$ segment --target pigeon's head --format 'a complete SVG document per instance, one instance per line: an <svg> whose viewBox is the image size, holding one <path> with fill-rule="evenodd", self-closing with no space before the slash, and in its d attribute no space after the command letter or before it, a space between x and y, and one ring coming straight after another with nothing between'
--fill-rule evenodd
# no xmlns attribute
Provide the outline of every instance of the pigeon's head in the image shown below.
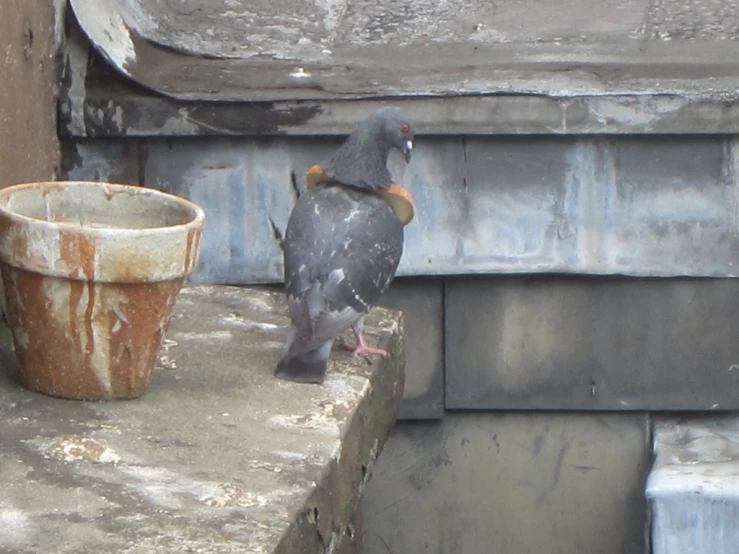
<svg viewBox="0 0 739 554"><path fill-rule="evenodd" d="M378 110L371 117L374 122L378 124L378 128L387 144L387 146L396 148L401 151L404 155L406 162L410 162L414 143L414 128L412 124L400 109L396 107L386 107Z"/></svg>

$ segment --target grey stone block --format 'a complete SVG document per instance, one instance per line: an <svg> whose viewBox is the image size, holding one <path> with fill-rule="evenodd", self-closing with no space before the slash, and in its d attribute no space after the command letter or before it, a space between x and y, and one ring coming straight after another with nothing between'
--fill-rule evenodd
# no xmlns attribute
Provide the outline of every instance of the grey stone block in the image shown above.
<svg viewBox="0 0 739 554"><path fill-rule="evenodd" d="M689 418L662 418L655 424L654 441L655 463L649 476L646 489L652 515L652 554L735 554L739 546L739 419L733 414L720 416L693 416Z"/></svg>
<svg viewBox="0 0 739 554"><path fill-rule="evenodd" d="M396 279L381 302L382 306L402 311L403 315L406 362L404 395L399 414L399 419L442 419L444 410L443 371L444 364L443 343L443 314L442 279L434 279L409 278L410 279Z"/></svg>
<svg viewBox="0 0 739 554"><path fill-rule="evenodd" d="M739 311L739 279L638 279L615 277L534 276L447 279L445 293L445 407L453 409L676 410L730 410L739 408L738 383L739 343L736 339L736 322Z"/></svg>
<svg viewBox="0 0 739 554"><path fill-rule="evenodd" d="M644 483L649 464L648 422L645 414L579 414L487 413L448 412L443 422L403 422L397 425L377 463L362 500L365 554L409 553L622 554L647 553Z"/></svg>

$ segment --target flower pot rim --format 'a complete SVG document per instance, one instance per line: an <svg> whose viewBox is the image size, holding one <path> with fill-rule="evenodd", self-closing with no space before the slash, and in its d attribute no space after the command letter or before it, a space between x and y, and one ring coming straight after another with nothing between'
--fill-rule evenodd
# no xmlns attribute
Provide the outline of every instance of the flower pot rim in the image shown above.
<svg viewBox="0 0 739 554"><path fill-rule="evenodd" d="M201 207L189 200L176 195L141 186L98 181L72 180L68 181L43 181L29 182L16 184L0 189L0 212L6 217L17 222L23 221L35 226L58 229L62 229L66 232L85 234L92 237L114 235L129 235L160 234L185 229L197 228L203 225L205 217L204 211ZM105 189L106 195L121 194L142 195L179 204L188 210L192 216L187 222L178 224L139 228L131 227L89 227L70 222L55 222L36 218L19 213L6 207L3 202L16 192L27 189L44 188L60 190L73 187L96 187Z"/></svg>
<svg viewBox="0 0 739 554"><path fill-rule="evenodd" d="M199 206L178 196L142 187L94 181L53 181L24 183L0 190L0 263L49 276L77 280L113 283L150 283L182 278L193 272L199 263L205 213ZM96 195L104 193L109 200L119 194L124 194L132 198L136 196L145 203L152 199L150 207L166 206L176 211L181 210L188 220L183 223L151 227L99 227L71 222L54 222L25 215L7 207L8 199L15 193L36 189L43 195L52 191L63 192L71 187L94 189Z"/></svg>

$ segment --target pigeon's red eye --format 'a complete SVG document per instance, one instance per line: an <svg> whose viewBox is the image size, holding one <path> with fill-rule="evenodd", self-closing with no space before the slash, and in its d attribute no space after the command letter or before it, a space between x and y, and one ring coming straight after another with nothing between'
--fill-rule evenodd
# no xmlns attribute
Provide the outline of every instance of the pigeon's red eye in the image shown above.
<svg viewBox="0 0 739 554"><path fill-rule="evenodd" d="M409 125L407 124L402 124L400 129L402 133L407 133L409 130Z"/></svg>

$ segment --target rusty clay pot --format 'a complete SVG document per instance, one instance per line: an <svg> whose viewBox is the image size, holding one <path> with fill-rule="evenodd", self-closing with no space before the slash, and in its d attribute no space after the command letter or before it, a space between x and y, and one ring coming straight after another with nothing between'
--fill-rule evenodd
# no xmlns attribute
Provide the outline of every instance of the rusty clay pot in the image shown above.
<svg viewBox="0 0 739 554"><path fill-rule="evenodd" d="M190 202L168 194L141 187L92 182L53 182L21 184L0 190L0 263L5 291L7 318L13 334L22 384L33 390L61 398L92 400L135 398L146 392L172 310L185 276L193 271L199 260L204 214L202 209Z"/></svg>

